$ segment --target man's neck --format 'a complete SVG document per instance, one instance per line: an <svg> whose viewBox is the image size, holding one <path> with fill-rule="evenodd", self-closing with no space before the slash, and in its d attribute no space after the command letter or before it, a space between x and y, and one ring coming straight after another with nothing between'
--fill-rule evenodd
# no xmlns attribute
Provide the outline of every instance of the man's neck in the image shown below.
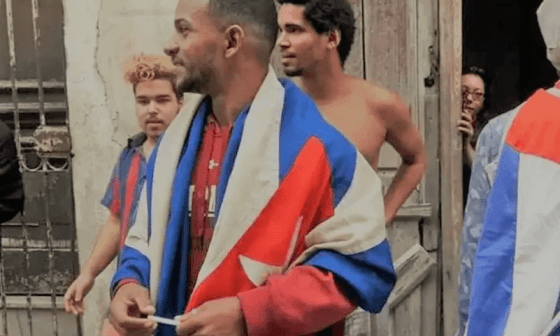
<svg viewBox="0 0 560 336"><path fill-rule="evenodd" d="M235 120L240 111L246 106L251 104L264 81L268 71L268 67L258 66L251 64L250 66L246 65L240 67L239 70L223 78L222 89L209 93L212 100L212 106L213 112L220 126L225 127L231 125Z"/></svg>
<svg viewBox="0 0 560 336"><path fill-rule="evenodd" d="M341 84L347 77L344 73L344 71L338 60L331 62L326 63L322 66L318 66L315 70L305 73L301 78L302 87L315 101L322 101L334 98L340 93L343 88Z"/></svg>

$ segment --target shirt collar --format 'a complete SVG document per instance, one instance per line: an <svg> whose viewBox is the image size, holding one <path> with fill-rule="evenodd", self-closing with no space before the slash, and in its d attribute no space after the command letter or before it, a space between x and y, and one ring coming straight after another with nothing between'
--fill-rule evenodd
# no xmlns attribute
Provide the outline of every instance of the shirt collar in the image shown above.
<svg viewBox="0 0 560 336"><path fill-rule="evenodd" d="M129 138L127 146L130 148L135 148L141 146L147 139L147 135L143 132L141 132Z"/></svg>

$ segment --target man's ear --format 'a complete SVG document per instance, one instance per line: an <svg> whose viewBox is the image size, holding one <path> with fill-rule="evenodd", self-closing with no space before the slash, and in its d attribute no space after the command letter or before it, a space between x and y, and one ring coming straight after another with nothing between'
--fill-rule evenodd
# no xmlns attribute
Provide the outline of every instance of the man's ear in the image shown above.
<svg viewBox="0 0 560 336"><path fill-rule="evenodd" d="M234 55L238 51L241 46L245 37L245 32L243 28L239 25L233 25L228 27L225 31L226 43L226 51L225 56L230 57Z"/></svg>
<svg viewBox="0 0 560 336"><path fill-rule="evenodd" d="M328 33L328 47L332 49L337 48L338 48L339 45L341 41L341 33L339 29L334 29L329 32Z"/></svg>

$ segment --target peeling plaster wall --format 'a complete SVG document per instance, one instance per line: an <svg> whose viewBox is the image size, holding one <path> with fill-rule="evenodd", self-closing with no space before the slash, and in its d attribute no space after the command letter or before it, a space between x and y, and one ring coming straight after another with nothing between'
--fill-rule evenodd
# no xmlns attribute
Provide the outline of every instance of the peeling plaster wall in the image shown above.
<svg viewBox="0 0 560 336"><path fill-rule="evenodd" d="M125 60L141 53L163 54L163 47L173 34L173 14L177 0L63 0L64 10L64 23L70 128L73 145L73 179L79 261L82 266L89 256L97 233L107 216L107 212L100 203L117 157L127 138L139 131L135 116L132 88L122 80L122 65ZM101 322L109 303L109 283L114 269L112 265L97 278L95 286L86 299L86 312L83 325L84 336L98 335Z"/></svg>

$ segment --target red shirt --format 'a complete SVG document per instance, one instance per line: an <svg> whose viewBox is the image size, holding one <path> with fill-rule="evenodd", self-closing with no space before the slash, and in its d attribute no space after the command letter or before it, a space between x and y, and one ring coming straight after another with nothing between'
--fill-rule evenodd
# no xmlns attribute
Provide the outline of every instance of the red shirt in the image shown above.
<svg viewBox="0 0 560 336"><path fill-rule="evenodd" d="M221 165L227 146L232 126L221 128L218 124L214 116L210 115L207 119L202 141L199 151L196 165L193 176L192 183L190 187L190 206L189 213L190 217L189 240L189 270L188 293L191 294L196 283L197 277L207 252L212 236L215 222L216 186L219 180Z"/></svg>

